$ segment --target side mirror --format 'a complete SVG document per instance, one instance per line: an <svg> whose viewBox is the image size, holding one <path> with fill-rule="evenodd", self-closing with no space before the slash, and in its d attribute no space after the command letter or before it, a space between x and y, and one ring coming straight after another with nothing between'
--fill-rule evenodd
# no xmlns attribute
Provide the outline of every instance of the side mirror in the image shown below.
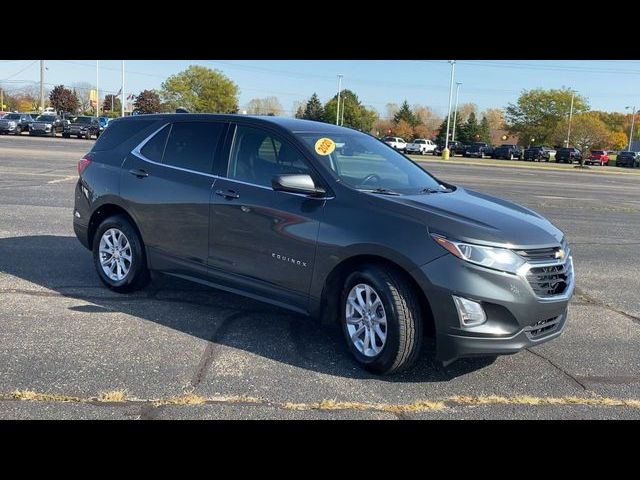
<svg viewBox="0 0 640 480"><path fill-rule="evenodd" d="M287 174L273 177L272 182L272 186L275 191L282 191L292 193L296 193L314 196L321 196L326 194L326 190L316 186L311 176L306 174Z"/></svg>

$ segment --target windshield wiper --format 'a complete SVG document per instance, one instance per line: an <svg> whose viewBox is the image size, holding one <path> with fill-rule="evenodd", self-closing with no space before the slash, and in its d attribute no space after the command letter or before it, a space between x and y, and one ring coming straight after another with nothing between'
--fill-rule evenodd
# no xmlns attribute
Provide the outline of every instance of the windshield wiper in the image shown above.
<svg viewBox="0 0 640 480"><path fill-rule="evenodd" d="M450 189L436 189L427 187L422 189L419 193L422 194L442 193L449 193L453 191Z"/></svg>
<svg viewBox="0 0 640 480"><path fill-rule="evenodd" d="M381 188L369 189L364 189L360 188L357 190L373 193L375 193L387 195L398 196L402 195L402 194L389 189L383 188L379 187Z"/></svg>

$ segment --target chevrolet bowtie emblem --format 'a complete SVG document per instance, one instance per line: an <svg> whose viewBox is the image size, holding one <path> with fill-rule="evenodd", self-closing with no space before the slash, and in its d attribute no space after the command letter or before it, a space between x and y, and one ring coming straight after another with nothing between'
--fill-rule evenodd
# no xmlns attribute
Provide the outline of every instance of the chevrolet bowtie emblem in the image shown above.
<svg viewBox="0 0 640 480"><path fill-rule="evenodd" d="M555 257L556 259L560 259L564 258L565 254L564 250L563 249L559 249L559 250L555 252Z"/></svg>

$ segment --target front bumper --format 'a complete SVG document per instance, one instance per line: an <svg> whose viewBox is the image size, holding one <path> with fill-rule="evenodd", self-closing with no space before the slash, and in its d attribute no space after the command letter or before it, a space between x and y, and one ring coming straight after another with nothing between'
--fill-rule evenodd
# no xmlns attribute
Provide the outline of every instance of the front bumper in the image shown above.
<svg viewBox="0 0 640 480"><path fill-rule="evenodd" d="M573 272L563 293L554 297L542 298L537 296L525 276L509 274L473 265L448 254L425 265L415 272L414 276L427 296L434 318L436 333L436 358L446 363L462 357L513 354L525 348L545 342L559 336L566 325L568 304L573 294L575 276ZM487 318L482 325L462 328L452 294L481 303ZM570 257L566 262L573 262Z"/></svg>

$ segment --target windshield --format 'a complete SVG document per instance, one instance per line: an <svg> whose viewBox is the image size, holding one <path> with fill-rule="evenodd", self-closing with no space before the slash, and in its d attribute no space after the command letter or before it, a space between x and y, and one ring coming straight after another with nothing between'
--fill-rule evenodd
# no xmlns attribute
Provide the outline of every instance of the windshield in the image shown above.
<svg viewBox="0 0 640 480"><path fill-rule="evenodd" d="M94 117L79 117L74 121L78 123L89 124L92 122L93 118Z"/></svg>
<svg viewBox="0 0 640 480"><path fill-rule="evenodd" d="M412 142L415 144L426 144L426 141L425 140L417 139Z"/></svg>
<svg viewBox="0 0 640 480"><path fill-rule="evenodd" d="M37 121L52 122L56 120L55 116L47 115L41 115L36 118Z"/></svg>
<svg viewBox="0 0 640 480"><path fill-rule="evenodd" d="M443 186L429 174L421 168L402 155L378 140L368 135L356 132L339 134L301 132L296 134L309 148L320 162L335 173L344 184L360 190L389 190L397 193L408 194L416 194L423 193L427 190L447 191L447 188ZM330 146L328 154L320 154L315 146L323 141ZM332 150L331 145L336 145Z"/></svg>
<svg viewBox="0 0 640 480"><path fill-rule="evenodd" d="M21 116L20 114L9 114L5 116L4 119L13 120L18 120L22 117Z"/></svg>

